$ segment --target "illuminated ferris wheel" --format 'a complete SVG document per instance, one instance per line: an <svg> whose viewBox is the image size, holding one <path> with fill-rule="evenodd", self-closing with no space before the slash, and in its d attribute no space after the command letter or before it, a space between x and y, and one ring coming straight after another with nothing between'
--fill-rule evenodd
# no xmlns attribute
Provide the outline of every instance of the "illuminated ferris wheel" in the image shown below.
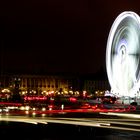
<svg viewBox="0 0 140 140"><path fill-rule="evenodd" d="M133 96L140 86L140 17L135 13L130 11L126 11L126 12L121 13L115 20L111 28L108 38L106 53L106 66L109 82L111 86L112 91L116 94L120 96Z"/></svg>

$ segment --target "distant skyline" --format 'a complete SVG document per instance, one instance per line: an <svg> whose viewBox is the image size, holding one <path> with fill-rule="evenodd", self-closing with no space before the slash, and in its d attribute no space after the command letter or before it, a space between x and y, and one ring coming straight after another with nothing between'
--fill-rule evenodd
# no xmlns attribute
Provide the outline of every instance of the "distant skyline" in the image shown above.
<svg viewBox="0 0 140 140"><path fill-rule="evenodd" d="M0 56L1 60L0 67L0 71L3 73L27 73L31 74L50 73L67 73L90 74L97 73L101 68L105 69L105 61L106 45L109 32L114 20L121 12L126 11L133 11L140 15L140 2L137 0L133 1L127 0L116 1L108 0L75 0L68 0L64 1L60 0L47 0L49 1L41 0L35 0L31 2L25 0L24 2L18 1L3 2L0 6Z"/></svg>

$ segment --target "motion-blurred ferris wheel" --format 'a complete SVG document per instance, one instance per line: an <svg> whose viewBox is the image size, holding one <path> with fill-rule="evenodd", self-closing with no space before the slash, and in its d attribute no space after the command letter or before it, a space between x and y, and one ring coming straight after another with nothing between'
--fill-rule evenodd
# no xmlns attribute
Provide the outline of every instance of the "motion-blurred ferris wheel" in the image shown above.
<svg viewBox="0 0 140 140"><path fill-rule="evenodd" d="M112 91L116 94L120 96L134 96L135 92L139 91L140 83L140 17L135 13L130 11L126 11L126 12L121 13L115 20L111 28L108 38L106 53L106 66L109 82L111 86Z"/></svg>

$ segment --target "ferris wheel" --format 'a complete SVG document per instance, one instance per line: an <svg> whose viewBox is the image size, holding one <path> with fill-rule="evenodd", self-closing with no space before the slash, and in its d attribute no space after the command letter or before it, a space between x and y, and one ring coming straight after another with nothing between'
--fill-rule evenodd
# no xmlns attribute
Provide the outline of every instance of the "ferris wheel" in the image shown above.
<svg viewBox="0 0 140 140"><path fill-rule="evenodd" d="M110 85L111 85L111 89L117 94L121 96L133 96L140 86L140 17L135 13L130 11L126 11L126 12L121 13L115 20L112 26L108 37L106 53L106 65L107 73Z"/></svg>

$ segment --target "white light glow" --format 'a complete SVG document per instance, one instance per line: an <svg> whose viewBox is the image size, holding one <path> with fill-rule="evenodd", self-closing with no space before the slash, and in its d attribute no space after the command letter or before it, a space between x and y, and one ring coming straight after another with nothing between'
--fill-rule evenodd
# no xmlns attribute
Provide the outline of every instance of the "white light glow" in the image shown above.
<svg viewBox="0 0 140 140"><path fill-rule="evenodd" d="M120 96L134 96L134 91L137 91L139 87L140 83L139 69L140 63L140 18L136 13L129 11L127 11L122 13L117 17L112 26L108 37L106 53L106 66L109 82L111 86L112 91Z"/></svg>

